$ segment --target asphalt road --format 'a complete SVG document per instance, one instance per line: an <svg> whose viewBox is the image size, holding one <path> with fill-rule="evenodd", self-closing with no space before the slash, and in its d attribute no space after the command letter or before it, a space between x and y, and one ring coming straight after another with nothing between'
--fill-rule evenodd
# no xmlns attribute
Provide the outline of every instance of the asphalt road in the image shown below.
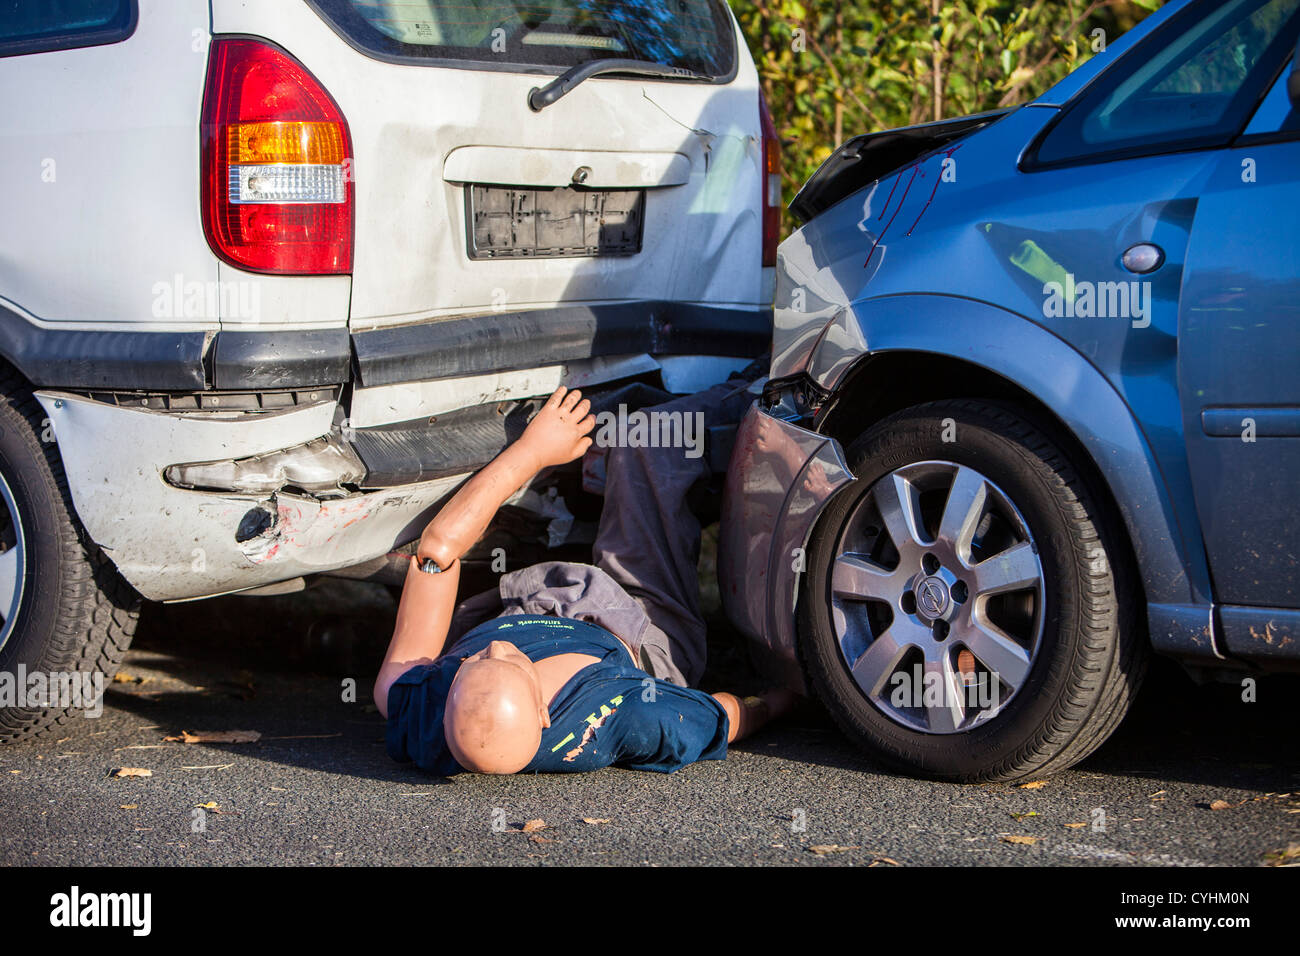
<svg viewBox="0 0 1300 956"><path fill-rule="evenodd" d="M814 705L733 748L730 758L663 775L611 769L587 775L432 778L388 759L368 689L396 607L384 589L342 581L293 596L228 599L147 609L137 640L97 719L79 719L54 736L0 750L0 865L286 864L545 864L1060 865L1257 865L1300 839L1300 781L1295 750L1298 678L1261 679L1255 703L1244 703L1236 686L1195 686L1173 667L1157 667L1122 729L1092 759L1034 789L1011 785L964 787L910 779L882 770L854 749ZM729 637L719 628L705 689L745 689L751 678ZM188 731L260 731L255 744L188 744L162 739ZM152 777L120 778L111 773L125 767L148 769ZM344 700L347 679L356 680L356 703Z"/></svg>

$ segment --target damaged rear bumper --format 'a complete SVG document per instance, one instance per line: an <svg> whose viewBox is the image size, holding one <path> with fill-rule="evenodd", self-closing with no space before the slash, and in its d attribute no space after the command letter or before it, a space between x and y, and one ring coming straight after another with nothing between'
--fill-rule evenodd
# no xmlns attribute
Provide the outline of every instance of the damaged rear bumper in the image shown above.
<svg viewBox="0 0 1300 956"><path fill-rule="evenodd" d="M191 490L168 483L165 472L178 463L250 458L312 442L331 433L337 403L331 400L280 412L209 419L110 405L73 394L42 390L36 393L50 419L77 511L92 539L108 554L127 581L147 599L166 601L190 599L244 590L350 566L381 556L397 545L418 537L429 515L462 479L459 475L339 498L321 498L279 490L262 494Z"/></svg>
<svg viewBox="0 0 1300 956"><path fill-rule="evenodd" d="M726 479L719 539L718 576L722 602L730 620L749 637L755 662L768 678L794 690L805 690L796 654L795 610L799 578L806 565L805 550L814 525L831 496L853 479L837 441L787 422L754 404L739 427Z"/></svg>

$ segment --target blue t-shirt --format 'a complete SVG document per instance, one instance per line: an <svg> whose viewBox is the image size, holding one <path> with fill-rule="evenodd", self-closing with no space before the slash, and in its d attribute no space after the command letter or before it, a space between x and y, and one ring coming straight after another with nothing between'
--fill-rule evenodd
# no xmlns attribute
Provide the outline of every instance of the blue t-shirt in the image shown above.
<svg viewBox="0 0 1300 956"><path fill-rule="evenodd" d="M509 641L534 662L565 653L589 654L601 659L575 673L550 703L551 727L544 728L538 753L523 771L566 772L593 770L613 764L644 770L670 772L697 760L726 759L728 719L723 707L710 695L654 678L634 665L626 647L606 629L581 620L535 615L508 615L491 620L467 632L453 648L433 663L412 667L393 684L388 693L387 750L396 761L411 761L434 774L449 775L464 771L448 750L443 730L443 714L450 687L461 662L496 640Z"/></svg>

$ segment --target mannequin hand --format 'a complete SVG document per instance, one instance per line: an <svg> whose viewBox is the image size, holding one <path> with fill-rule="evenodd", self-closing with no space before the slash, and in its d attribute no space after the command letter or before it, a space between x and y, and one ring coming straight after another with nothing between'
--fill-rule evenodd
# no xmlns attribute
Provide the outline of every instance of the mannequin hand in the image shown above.
<svg viewBox="0 0 1300 956"><path fill-rule="evenodd" d="M552 395L526 428L518 443L522 450L529 454L538 469L563 464L582 456L592 444L592 439L588 434L595 425L595 416L590 414L590 401L582 398L578 390L567 391L562 385Z"/></svg>

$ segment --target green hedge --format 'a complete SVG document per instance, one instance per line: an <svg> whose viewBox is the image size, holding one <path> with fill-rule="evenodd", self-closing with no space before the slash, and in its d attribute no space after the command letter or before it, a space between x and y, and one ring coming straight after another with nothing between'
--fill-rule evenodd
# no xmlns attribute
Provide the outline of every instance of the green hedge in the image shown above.
<svg viewBox="0 0 1300 956"><path fill-rule="evenodd" d="M786 201L840 142L856 134L978 112L1032 99L1161 4L1162 0L1100 0L1093 2L996 3L983 0L884 2L803 3L798 0L730 0L752 53L783 144Z"/></svg>

